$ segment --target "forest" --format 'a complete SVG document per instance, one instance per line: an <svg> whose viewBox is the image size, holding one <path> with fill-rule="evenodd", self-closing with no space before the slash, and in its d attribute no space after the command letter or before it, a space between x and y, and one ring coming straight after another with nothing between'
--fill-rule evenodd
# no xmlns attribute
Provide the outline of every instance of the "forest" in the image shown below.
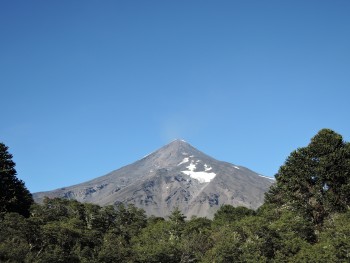
<svg viewBox="0 0 350 263"><path fill-rule="evenodd" d="M266 194L264 204L256 210L228 205L222 205L212 220L199 217L186 218L176 207L167 218L147 216L144 211L132 205L100 206L93 204L58 198L52 199L46 198L42 204L34 203L30 193L23 182L16 177L15 165L6 145L0 142L0 262L127 262L303 262L350 262L350 143L344 141L341 135L329 129L322 129L312 138L307 146L299 148L291 153L275 175L276 182Z"/></svg>

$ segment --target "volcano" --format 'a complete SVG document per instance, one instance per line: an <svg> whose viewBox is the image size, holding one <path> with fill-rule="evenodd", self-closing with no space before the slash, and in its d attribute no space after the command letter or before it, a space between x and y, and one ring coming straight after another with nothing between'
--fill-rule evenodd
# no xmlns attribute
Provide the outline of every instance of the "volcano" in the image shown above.
<svg viewBox="0 0 350 263"><path fill-rule="evenodd" d="M176 208L180 209L188 218L195 216L212 218L215 212L224 204L229 204L235 206L245 206L254 210L264 203L264 194L274 182L274 179L260 175L245 167L217 160L198 150L183 140L176 140L156 151L131 164L92 180L80 184L62 188L51 191L34 193L33 196L35 201L40 203L46 195L50 198L59 197L103 205L132 204L145 210L147 215L166 217Z"/></svg>

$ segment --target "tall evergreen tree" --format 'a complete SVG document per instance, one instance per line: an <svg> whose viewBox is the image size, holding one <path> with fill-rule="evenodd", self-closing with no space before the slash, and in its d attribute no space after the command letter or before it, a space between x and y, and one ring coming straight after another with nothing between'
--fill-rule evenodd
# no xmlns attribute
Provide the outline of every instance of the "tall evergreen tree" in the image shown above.
<svg viewBox="0 0 350 263"><path fill-rule="evenodd" d="M13 155L8 152L8 147L4 144L0 142L0 215L4 213L11 212L16 212L24 216L29 216L29 208L33 203L33 199L31 193L27 189L23 181L18 179L16 176L15 164L12 160Z"/></svg>
<svg viewBox="0 0 350 263"><path fill-rule="evenodd" d="M310 144L306 147L300 148L293 152L287 159L284 165L281 166L276 176L276 183L269 191L266 195L266 202L279 205L298 212L310 220L316 225L321 224L328 215L334 212L341 212L349 208L350 202L350 143L344 142L342 136L329 129L324 129L312 138Z"/></svg>

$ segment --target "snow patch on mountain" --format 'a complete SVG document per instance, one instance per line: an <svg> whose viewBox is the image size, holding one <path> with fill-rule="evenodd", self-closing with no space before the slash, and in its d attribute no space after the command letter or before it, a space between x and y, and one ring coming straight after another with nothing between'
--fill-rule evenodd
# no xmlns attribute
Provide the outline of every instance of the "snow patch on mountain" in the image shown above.
<svg viewBox="0 0 350 263"><path fill-rule="evenodd" d="M275 181L275 178L270 177L266 176L265 176L258 174L260 177L267 178L267 179Z"/></svg>
<svg viewBox="0 0 350 263"><path fill-rule="evenodd" d="M206 164L204 164L205 171L209 171L213 168L211 167Z"/></svg>
<svg viewBox="0 0 350 263"><path fill-rule="evenodd" d="M189 169L190 171L194 171L196 168L196 164L192 161L191 161L190 165L185 168Z"/></svg>
<svg viewBox="0 0 350 263"><path fill-rule="evenodd" d="M178 165L179 166L182 164L189 162L189 158L187 157L183 159Z"/></svg>
<svg viewBox="0 0 350 263"><path fill-rule="evenodd" d="M154 152L150 153L142 157L141 160L146 158L152 154Z"/></svg>
<svg viewBox="0 0 350 263"><path fill-rule="evenodd" d="M192 161L189 166L185 167L189 170L187 171L182 171L182 173L183 173L190 176L192 178L197 179L197 180L202 183L209 182L217 175L213 172L207 172L208 170L204 171L196 172L196 164ZM209 171L211 168L210 166L210 168Z"/></svg>

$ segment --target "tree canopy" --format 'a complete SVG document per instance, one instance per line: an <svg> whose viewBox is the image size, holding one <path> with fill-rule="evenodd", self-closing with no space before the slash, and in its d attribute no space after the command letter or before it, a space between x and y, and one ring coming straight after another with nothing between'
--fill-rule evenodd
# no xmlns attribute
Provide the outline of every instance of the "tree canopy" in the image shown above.
<svg viewBox="0 0 350 263"><path fill-rule="evenodd" d="M323 129L314 136L308 146L293 151L281 167L276 175L276 183L269 191L266 195L266 203L271 203L291 209L298 212L309 219L316 224L321 224L327 216L334 212L342 212L349 208L350 202L350 144L343 141L342 136L329 129Z"/></svg>
<svg viewBox="0 0 350 263"><path fill-rule="evenodd" d="M8 147L4 144L0 142L0 213L11 212L16 212L20 214L25 216L29 216L29 209L33 202L32 196L25 186L24 182L16 177L17 173L15 169L15 164L12 159L13 156L8 152Z"/></svg>
<svg viewBox="0 0 350 263"><path fill-rule="evenodd" d="M79 263L146 262L182 263L189 262L215 263L238 262L269 262L273 263L286 262L350 262L349 159L349 143L343 141L342 137L333 131L324 129L311 139L310 144L291 153L276 175L276 183L266 195L266 202L256 211L243 207L224 205L216 212L213 220L198 217L186 218L179 209L175 209L167 218L151 217L147 218L144 211L133 205L124 205L100 207L99 205L58 198L44 200L42 204L32 204L30 215L22 209L11 209L9 199L3 198L0 222L0 262L44 263L75 262ZM4 145L1 160L1 175L16 182L14 164Z"/></svg>

